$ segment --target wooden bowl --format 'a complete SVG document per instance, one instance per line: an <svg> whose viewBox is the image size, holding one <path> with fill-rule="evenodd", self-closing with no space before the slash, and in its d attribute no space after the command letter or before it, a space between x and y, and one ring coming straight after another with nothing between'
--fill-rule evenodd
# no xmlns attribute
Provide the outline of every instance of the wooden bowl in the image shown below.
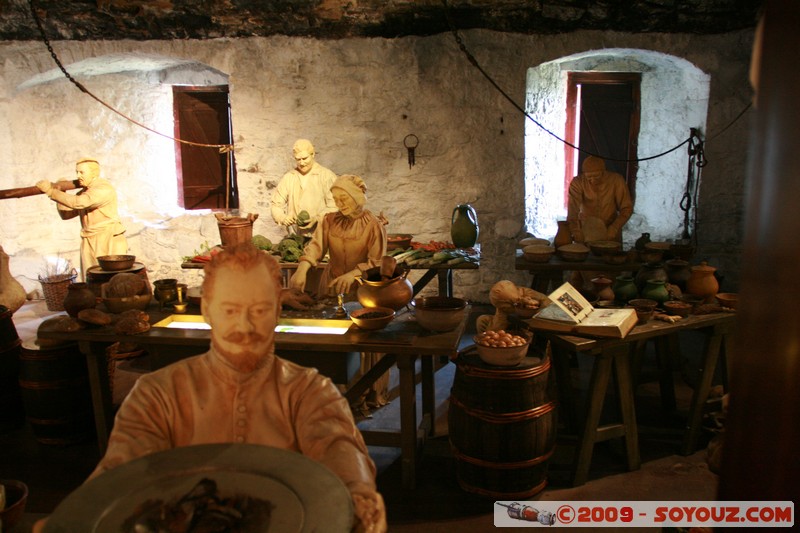
<svg viewBox="0 0 800 533"><path fill-rule="evenodd" d="M675 315L683 317L687 317L690 315L693 308L692 304L683 301L677 300L670 300L663 303L664 308L669 315Z"/></svg>
<svg viewBox="0 0 800 533"><path fill-rule="evenodd" d="M628 252L621 250L617 250L615 251L611 251L603 255L603 259L605 263L609 264L618 265L625 264L628 260Z"/></svg>
<svg viewBox="0 0 800 533"><path fill-rule="evenodd" d="M592 241L587 243L592 253L596 256L601 257L612 252L618 251L622 250L622 243L617 241L602 240L600 241Z"/></svg>
<svg viewBox="0 0 800 533"><path fill-rule="evenodd" d="M20 481L2 479L0 483L4 488L6 495L6 503L4 507L0 512L0 524L2 524L4 531L12 531L15 526L20 522L24 514L29 492L27 485Z"/></svg>
<svg viewBox="0 0 800 533"><path fill-rule="evenodd" d="M96 258L102 270L107 271L120 271L130 269L133 265L135 261L135 255L109 255L105 256L100 256Z"/></svg>
<svg viewBox="0 0 800 533"><path fill-rule="evenodd" d="M410 247L413 235L409 234L387 234L387 250L390 251L397 249L402 249L404 250Z"/></svg>
<svg viewBox="0 0 800 533"><path fill-rule="evenodd" d="M474 336L473 339L479 357L484 363L495 366L517 366L526 356L533 336L528 332L508 332L525 338L525 342L521 345L504 347L497 347L487 346L480 343L480 335Z"/></svg>
<svg viewBox="0 0 800 533"><path fill-rule="evenodd" d="M460 298L437 296L429 296L427 297L418 297L413 300L412 304L417 323L424 329L434 332L446 332L454 330L461 322L466 312L467 305L467 301Z"/></svg>
<svg viewBox="0 0 800 533"><path fill-rule="evenodd" d="M636 309L648 310L651 311L655 309L659 302L651 299L635 298L628 301L628 305Z"/></svg>
<svg viewBox="0 0 800 533"><path fill-rule="evenodd" d="M723 307L731 309L737 309L738 303L738 294L734 293L716 293L716 298L719 303Z"/></svg>
<svg viewBox="0 0 800 533"><path fill-rule="evenodd" d="M387 326L395 317L395 312L393 309L384 307L363 307L363 308L355 310L350 313L350 318L359 328L367 330L380 330Z"/></svg>
<svg viewBox="0 0 800 533"><path fill-rule="evenodd" d="M547 263L555 252L555 248L548 245L535 244L526 246L523 249L523 257L526 261L538 263Z"/></svg>
<svg viewBox="0 0 800 533"><path fill-rule="evenodd" d="M579 243L573 243L561 246L557 250L558 254L563 260L571 262L580 262L585 261L589 254L590 250L587 246Z"/></svg>

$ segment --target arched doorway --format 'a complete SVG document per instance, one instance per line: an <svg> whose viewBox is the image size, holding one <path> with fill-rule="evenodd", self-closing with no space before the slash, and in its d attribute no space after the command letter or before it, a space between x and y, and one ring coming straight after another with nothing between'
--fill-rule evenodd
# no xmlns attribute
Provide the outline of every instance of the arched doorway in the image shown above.
<svg viewBox="0 0 800 533"><path fill-rule="evenodd" d="M630 73L640 76L640 123L637 141L639 158L655 155L679 144L689 137L690 127L704 132L708 105L709 76L684 59L652 51L632 49L604 49L567 56L529 69L527 77L526 111L542 128L530 120L525 123L525 147L526 230L538 236L551 237L557 232L557 220L567 217L564 197L566 184L564 178L567 165L567 153L562 142L554 137L566 138L569 113L567 99L570 73L600 72L609 73ZM686 150L679 149L663 157L640 162L636 174L634 215L623 230L623 240L629 245L643 232L648 231L657 239L680 238L684 222L684 214L679 205L686 188Z"/></svg>

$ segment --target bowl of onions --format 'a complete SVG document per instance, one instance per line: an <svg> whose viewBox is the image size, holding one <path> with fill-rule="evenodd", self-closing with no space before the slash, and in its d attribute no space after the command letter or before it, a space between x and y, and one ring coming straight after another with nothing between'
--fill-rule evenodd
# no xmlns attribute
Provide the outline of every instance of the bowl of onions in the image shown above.
<svg viewBox="0 0 800 533"><path fill-rule="evenodd" d="M533 335L529 332L509 332L502 330L494 331L488 330L477 335L473 338L479 358L487 364L495 366L516 366L526 357Z"/></svg>

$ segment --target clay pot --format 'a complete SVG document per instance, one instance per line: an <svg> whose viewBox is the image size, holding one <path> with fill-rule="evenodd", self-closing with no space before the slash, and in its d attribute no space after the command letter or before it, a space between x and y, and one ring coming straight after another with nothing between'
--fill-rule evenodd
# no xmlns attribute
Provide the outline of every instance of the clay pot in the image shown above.
<svg viewBox="0 0 800 533"><path fill-rule="evenodd" d="M615 296L611 286L614 280L601 276L590 280L593 285L596 299L601 301L608 300L613 300Z"/></svg>
<svg viewBox="0 0 800 533"><path fill-rule="evenodd" d="M680 259L672 259L665 262L666 269L669 283L676 285L684 292L686 289L686 283L691 274L690 266L688 261Z"/></svg>
<svg viewBox="0 0 800 533"><path fill-rule="evenodd" d="M643 289L640 294L642 298L653 300L661 304L662 304L671 298L665 285L665 281L656 279L652 279L647 281Z"/></svg>
<svg viewBox="0 0 800 533"><path fill-rule="evenodd" d="M614 300L621 303L626 303L630 300L636 298L638 295L638 290L634 282L634 277L621 275L617 277L612 285L612 289L614 293Z"/></svg>
<svg viewBox="0 0 800 533"><path fill-rule="evenodd" d="M408 271L406 271L401 275L388 280L370 281L360 276L355 278L359 285L357 292L357 298L363 307L385 307L393 309L397 311L409 303L413 296L413 286L406 278Z"/></svg>
<svg viewBox="0 0 800 533"><path fill-rule="evenodd" d="M642 292L648 280L659 280L666 283L668 280L667 272L664 268L663 264L659 262L653 263L645 263L641 265L635 277L635 283L640 293Z"/></svg>
<svg viewBox="0 0 800 533"><path fill-rule="evenodd" d="M686 292L693 295L704 298L704 303L714 303L716 294L719 290L719 284L715 276L716 268L708 265L705 261L700 264L691 267L691 274L686 283Z"/></svg>
<svg viewBox="0 0 800 533"><path fill-rule="evenodd" d="M97 303L97 296L87 283L79 282L70 284L67 288L67 293L63 301L63 307L69 316L76 317L81 310L95 308Z"/></svg>
<svg viewBox="0 0 800 533"><path fill-rule="evenodd" d="M0 304L9 309L12 314L18 310L26 302L26 294L22 285L11 275L9 265L9 257L0 245Z"/></svg>
<svg viewBox="0 0 800 533"><path fill-rule="evenodd" d="M553 244L554 248L558 249L558 247L572 243L572 236L568 224L566 220L561 220L557 221L558 227L557 232L553 240Z"/></svg>
<svg viewBox="0 0 800 533"><path fill-rule="evenodd" d="M640 234L642 235L635 241L634 246L636 250L644 250L647 243L651 242L650 233L645 233Z"/></svg>

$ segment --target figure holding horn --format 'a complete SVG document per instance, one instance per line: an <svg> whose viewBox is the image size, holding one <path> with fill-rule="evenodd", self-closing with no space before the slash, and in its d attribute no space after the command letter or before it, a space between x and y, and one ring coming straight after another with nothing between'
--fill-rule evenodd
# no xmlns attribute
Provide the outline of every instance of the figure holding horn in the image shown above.
<svg viewBox="0 0 800 533"><path fill-rule="evenodd" d="M97 256L127 254L128 248L124 228L119 217L116 191L110 182L100 177L100 166L97 160L90 158L83 158L76 163L76 172L80 189L77 194L69 194L56 187L49 181L43 180L36 183L36 187L57 204L58 213L63 220L80 217L81 229L81 267L84 277L87 270L98 263Z"/></svg>

